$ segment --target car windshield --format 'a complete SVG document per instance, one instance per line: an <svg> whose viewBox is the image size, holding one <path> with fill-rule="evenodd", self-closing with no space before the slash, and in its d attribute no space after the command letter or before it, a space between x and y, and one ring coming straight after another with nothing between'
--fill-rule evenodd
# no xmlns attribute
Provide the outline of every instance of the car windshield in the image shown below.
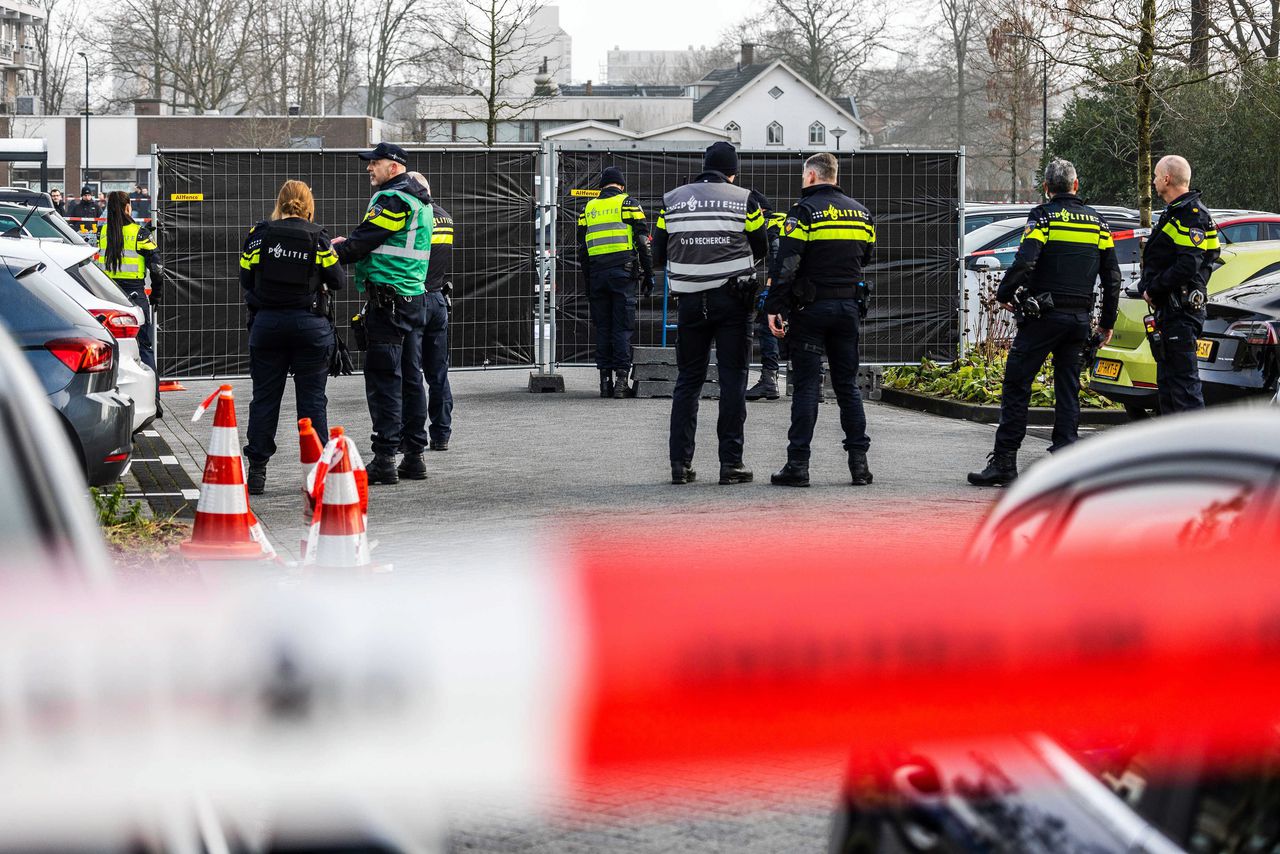
<svg viewBox="0 0 1280 854"><path fill-rule="evenodd" d="M26 220L24 228L32 237L57 239L64 242L81 243L79 235L52 209L39 209L27 219L27 214L32 210L28 206L12 203L0 203L0 230L7 229Z"/></svg>
<svg viewBox="0 0 1280 854"><path fill-rule="evenodd" d="M1011 233L1016 232L1026 222L1025 218L1015 217L1000 220L981 227L965 235L964 244L965 254L969 254L989 247L989 245L1008 237Z"/></svg>

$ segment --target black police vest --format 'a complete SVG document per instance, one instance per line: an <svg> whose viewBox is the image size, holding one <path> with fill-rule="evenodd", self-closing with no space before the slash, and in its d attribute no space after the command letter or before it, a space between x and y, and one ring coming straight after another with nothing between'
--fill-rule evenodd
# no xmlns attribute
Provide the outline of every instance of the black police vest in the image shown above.
<svg viewBox="0 0 1280 854"><path fill-rule="evenodd" d="M260 254L254 291L261 308L311 308L315 293L319 288L319 266L316 259L318 239L323 230L318 224L299 219L269 221L261 235Z"/></svg>

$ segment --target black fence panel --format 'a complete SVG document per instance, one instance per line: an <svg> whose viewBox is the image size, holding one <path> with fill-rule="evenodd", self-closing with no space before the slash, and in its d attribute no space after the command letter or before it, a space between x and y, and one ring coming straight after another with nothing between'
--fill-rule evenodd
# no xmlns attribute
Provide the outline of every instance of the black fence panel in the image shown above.
<svg viewBox="0 0 1280 854"><path fill-rule="evenodd" d="M877 288L863 332L862 359L869 363L915 362L925 356L952 359L958 354L961 331L958 273L959 253L960 154L951 152L931 153L885 151L839 154L841 187L868 207L876 220L877 248L874 262L865 272ZM701 150L647 151L561 148L556 151L558 178L558 296L556 356L559 363L591 363L594 349L585 281L580 273L576 247L576 219L588 199L572 191L595 188L601 169L614 164L627 176L627 191L639 201L652 228L665 193L701 173ZM799 197L804 152L739 152L741 167L738 184L764 192L776 210L787 210ZM663 342L663 301L660 295L641 301L634 344L659 347ZM666 344L674 344L674 329L666 331Z"/></svg>
<svg viewBox="0 0 1280 854"><path fill-rule="evenodd" d="M372 191L363 164L351 151L313 150L231 151L162 151L157 158L157 229L169 281L164 303L158 308L160 368L165 377L206 377L248 373L246 316L238 283L238 258L246 233L254 223L269 216L280 186L290 177L310 184L317 201L316 220L334 236L346 234L360 222ZM423 173L431 183L433 195L457 222L450 279L455 283L450 349L454 367L527 365L533 362L533 327L536 281L533 220L537 149L429 149L409 151L409 168ZM352 344L348 323L362 304L353 286L336 299L337 332ZM352 348L359 368L362 356Z"/></svg>

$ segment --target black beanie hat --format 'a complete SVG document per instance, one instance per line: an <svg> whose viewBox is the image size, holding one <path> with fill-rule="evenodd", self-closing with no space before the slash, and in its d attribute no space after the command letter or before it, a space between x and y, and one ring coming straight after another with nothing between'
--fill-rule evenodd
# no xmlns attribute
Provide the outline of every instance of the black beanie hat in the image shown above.
<svg viewBox="0 0 1280 854"><path fill-rule="evenodd" d="M704 170L711 171L717 171L727 176L732 176L738 174L739 162L736 150L731 143L723 141L717 141L707 148L704 155Z"/></svg>
<svg viewBox="0 0 1280 854"><path fill-rule="evenodd" d="M599 181L599 186L603 187L610 184L618 184L625 188L626 184L625 178L622 171L618 167L610 166L602 170Z"/></svg>

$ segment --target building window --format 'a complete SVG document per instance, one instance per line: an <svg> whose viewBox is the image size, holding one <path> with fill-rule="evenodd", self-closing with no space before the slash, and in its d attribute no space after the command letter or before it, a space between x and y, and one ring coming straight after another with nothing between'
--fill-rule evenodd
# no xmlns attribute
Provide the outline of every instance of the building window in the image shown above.
<svg viewBox="0 0 1280 854"><path fill-rule="evenodd" d="M779 87L775 86L770 89L768 93L772 98L777 99L781 97L785 93Z"/></svg>
<svg viewBox="0 0 1280 854"><path fill-rule="evenodd" d="M736 143L740 143L741 139L741 129L737 122L731 121L725 125L724 129L729 135L732 142Z"/></svg>
<svg viewBox="0 0 1280 854"><path fill-rule="evenodd" d="M826 130L824 125L819 122L815 122L809 126L809 141L810 145L825 145L826 137Z"/></svg>
<svg viewBox="0 0 1280 854"><path fill-rule="evenodd" d="M780 123L774 121L769 124L767 128L767 144L772 145L782 145L784 141L783 128Z"/></svg>

